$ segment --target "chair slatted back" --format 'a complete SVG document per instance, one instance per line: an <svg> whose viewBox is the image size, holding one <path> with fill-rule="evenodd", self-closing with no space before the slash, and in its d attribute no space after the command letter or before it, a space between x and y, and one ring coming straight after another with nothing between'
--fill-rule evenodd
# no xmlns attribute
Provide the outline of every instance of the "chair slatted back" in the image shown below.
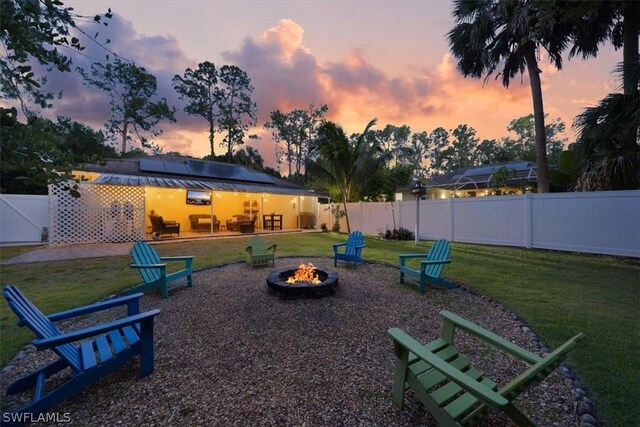
<svg viewBox="0 0 640 427"><path fill-rule="evenodd" d="M525 371L511 381L499 390L498 393L504 396L509 396L513 397L518 396L524 390L531 386L535 385L541 381L563 361L569 351L575 347L577 343L585 338L585 333L579 333L542 359L541 361L531 366Z"/></svg>
<svg viewBox="0 0 640 427"><path fill-rule="evenodd" d="M345 250L345 255L359 255L360 248L357 247L364 245L364 238L363 234L359 231L354 231L349 234L346 245Z"/></svg>
<svg viewBox="0 0 640 427"><path fill-rule="evenodd" d="M450 244L448 240L444 239L439 239L441 240L436 241L429 251L427 255L427 261L438 261L447 260L450 253ZM439 278L444 268L445 264L428 265L425 271L427 275L432 277Z"/></svg>
<svg viewBox="0 0 640 427"><path fill-rule="evenodd" d="M30 301L16 286L8 285L3 288L3 295L12 310L16 315L21 323L25 325L40 339L54 337L62 334L60 330L34 305ZM61 358L65 359L74 370L78 372L82 371L82 365L78 348L71 343L67 343L54 348L54 350Z"/></svg>
<svg viewBox="0 0 640 427"><path fill-rule="evenodd" d="M131 250L131 255L135 264L143 265L158 264L162 263L160 257L154 247L143 241L136 241ZM161 278L162 274L162 270L159 268L143 268L138 269L145 283L149 283L154 282Z"/></svg>
<svg viewBox="0 0 640 427"><path fill-rule="evenodd" d="M267 246L265 241L259 236L253 236L250 240L249 244L251 247L251 252L252 256L259 255L266 255L267 251L266 250Z"/></svg>

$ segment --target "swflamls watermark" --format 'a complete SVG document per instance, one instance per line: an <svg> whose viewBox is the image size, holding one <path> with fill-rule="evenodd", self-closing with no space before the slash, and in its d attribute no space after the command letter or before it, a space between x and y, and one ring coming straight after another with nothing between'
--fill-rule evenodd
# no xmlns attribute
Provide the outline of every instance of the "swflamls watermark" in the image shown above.
<svg viewBox="0 0 640 427"><path fill-rule="evenodd" d="M2 422L5 423L17 424L34 423L32 424L41 423L58 423L62 424L71 422L71 418L70 413L64 413L52 412L36 414L27 412L25 413L9 413L2 413Z"/></svg>

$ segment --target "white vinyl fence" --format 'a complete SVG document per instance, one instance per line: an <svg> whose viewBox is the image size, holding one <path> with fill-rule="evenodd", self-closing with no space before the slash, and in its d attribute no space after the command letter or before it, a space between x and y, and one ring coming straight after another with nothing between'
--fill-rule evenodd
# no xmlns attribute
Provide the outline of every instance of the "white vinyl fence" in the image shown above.
<svg viewBox="0 0 640 427"><path fill-rule="evenodd" d="M43 231L45 236L50 228L49 223L49 199L47 195L24 195L2 194L0 197L0 243L28 243L41 242L43 238Z"/></svg>
<svg viewBox="0 0 640 427"><path fill-rule="evenodd" d="M426 239L445 238L455 242L516 246L635 257L640 257L640 190L632 191L528 194L520 196L504 196L419 201L420 215L419 238ZM351 229L375 236L387 229L402 227L414 231L416 222L416 201L404 201L400 202L352 203L347 204ZM330 228L333 221L327 208L320 208L320 223L326 223ZM346 219L341 219L341 231L346 231Z"/></svg>

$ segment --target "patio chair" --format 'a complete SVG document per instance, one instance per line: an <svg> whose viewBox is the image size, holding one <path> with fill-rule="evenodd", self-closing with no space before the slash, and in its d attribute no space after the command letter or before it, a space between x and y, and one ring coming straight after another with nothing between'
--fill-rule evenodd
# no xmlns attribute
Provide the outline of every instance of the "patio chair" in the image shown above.
<svg viewBox="0 0 640 427"><path fill-rule="evenodd" d="M270 265L275 266L275 255L277 247L277 243L267 247L265 241L259 236L253 236L250 240L249 245L244 250L249 253L249 258L248 262L251 267L266 266Z"/></svg>
<svg viewBox="0 0 640 427"><path fill-rule="evenodd" d="M231 220L227 220L226 222L226 226L228 231L240 231L240 224L243 223L251 222L251 218L248 217L244 215L233 215Z"/></svg>
<svg viewBox="0 0 640 427"><path fill-rule="evenodd" d="M145 282L127 291L130 293L141 292L158 287L161 291L163 300L168 298L169 291L186 286L191 288L193 284L192 277L192 256L160 257L154 247L143 241L139 241L134 243L130 253L134 261L129 268L136 268ZM166 264L162 261L185 261L185 269L170 273L167 272ZM186 277L186 282L180 281L176 284L172 285L170 284L183 277Z"/></svg>
<svg viewBox="0 0 640 427"><path fill-rule="evenodd" d="M179 236L180 232L180 224L174 221L170 220L165 221L161 216L155 215L148 215L152 225L152 232L161 235L169 234L171 235L175 233Z"/></svg>
<svg viewBox="0 0 640 427"><path fill-rule="evenodd" d="M19 319L18 325L27 327L38 337L32 344L39 350L51 349L59 357L54 361L15 381L8 387L7 394L14 394L34 388L34 400L16 410L12 414L31 414L31 417L48 411L58 403L74 395L135 357L140 356L141 378L148 375L154 371L153 325L154 319L160 312L157 308L140 314L139 307L139 300L141 293L113 299L45 316L16 286L9 285L3 288L3 295L12 310ZM100 311L123 305L127 305L127 316L113 321L69 332L61 332L53 322ZM61 383L59 376L50 384L45 384L47 379L67 368L71 368L72 376Z"/></svg>
<svg viewBox="0 0 640 427"><path fill-rule="evenodd" d="M359 231L354 231L350 233L346 242L333 244L334 256L334 266L337 266L338 261L343 261L348 263L352 262L355 268L357 268L358 263L367 263L361 256L362 250L365 246L363 234ZM344 246L344 251L340 253L339 248Z"/></svg>
<svg viewBox="0 0 640 427"><path fill-rule="evenodd" d="M220 222L215 215L203 214L189 214L190 230L194 232L211 232L212 229L215 233L219 232Z"/></svg>
<svg viewBox="0 0 640 427"><path fill-rule="evenodd" d="M519 394L528 388L539 383L556 368L574 346L586 336L581 332L543 358L530 352L475 324L447 311L439 312L444 320L443 337L424 345L421 344L399 328L392 328L388 331L393 339L396 359L395 366L395 377L392 395L393 402L399 409L403 409L405 390L408 386L441 426L456 426L473 424L477 417L490 408L501 411L519 426L534 426L533 422L514 403ZM454 334L456 329L460 329L479 339L528 363L530 367L508 383L499 389L495 382L473 367L467 359L460 354L454 344Z"/></svg>
<svg viewBox="0 0 640 427"><path fill-rule="evenodd" d="M255 231L255 224L257 220L257 216L255 216L249 221L247 221L239 222L239 231L242 233L254 233Z"/></svg>
<svg viewBox="0 0 640 427"><path fill-rule="evenodd" d="M426 255L424 254L399 254L400 264L400 284L404 283L405 275L408 274L419 279L418 289L420 293L424 293L427 282L435 286L443 288L454 288L456 285L440 277L445 265L451 262L448 258L450 251L450 243L446 239L442 239L435 242ZM422 258L419 269L412 268L406 265L407 259Z"/></svg>

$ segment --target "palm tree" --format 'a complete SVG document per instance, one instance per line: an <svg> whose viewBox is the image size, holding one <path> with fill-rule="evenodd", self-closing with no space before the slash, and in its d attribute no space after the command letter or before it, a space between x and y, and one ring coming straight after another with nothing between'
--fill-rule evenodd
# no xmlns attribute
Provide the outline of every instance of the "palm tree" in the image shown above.
<svg viewBox="0 0 640 427"><path fill-rule="evenodd" d="M381 171L383 166L391 157L393 153L381 151L375 144L368 142L367 135L371 128L376 124L377 120L373 119L367 125L362 133L348 137L340 126L332 122L326 122L318 129L318 140L319 144L317 160L307 160L306 168L311 176L315 176L331 190L338 192L343 203L347 225L347 232L351 232L346 202L355 201L359 190L366 181Z"/></svg>
<svg viewBox="0 0 640 427"><path fill-rule="evenodd" d="M622 82L617 93L609 94L595 106L587 109L575 119L574 126L578 131L577 142L571 147L577 157L582 174L578 181L577 190L601 190L634 189L640 188L640 90L639 86L640 80L639 47L638 34L640 30L640 1L600 1L596 2L569 2L568 21L575 23L571 33L575 43L570 55L580 53L584 57L597 55L599 46L609 38L616 49L623 48L623 62L615 69Z"/></svg>
<svg viewBox="0 0 640 427"><path fill-rule="evenodd" d="M640 114L640 94L638 90L633 93L627 94L623 83L619 93L612 93L608 95L595 106L587 109L575 119L574 126L578 131L577 143L572 145L571 149L575 152L582 174L578 179L576 189L584 191L640 189L640 146L638 142L640 136L639 132ZM617 69L617 73L622 76L626 71L624 64L620 64ZM628 138L630 134L633 138L630 142Z"/></svg>
<svg viewBox="0 0 640 427"><path fill-rule="evenodd" d="M515 0L509 1L487 0L455 0L453 14L457 25L447 34L452 53L458 60L457 69L466 77L480 78L486 74L485 80L496 71L501 75L503 86L508 87L512 78L527 71L529 77L533 103L535 134L538 192L549 192L549 185L543 102L540 75L541 71L538 66L537 55L541 47L548 52L551 63L560 70L562 66L561 53L567 45L568 37L561 20L556 18L561 10L546 6L544 1L534 0Z"/></svg>

